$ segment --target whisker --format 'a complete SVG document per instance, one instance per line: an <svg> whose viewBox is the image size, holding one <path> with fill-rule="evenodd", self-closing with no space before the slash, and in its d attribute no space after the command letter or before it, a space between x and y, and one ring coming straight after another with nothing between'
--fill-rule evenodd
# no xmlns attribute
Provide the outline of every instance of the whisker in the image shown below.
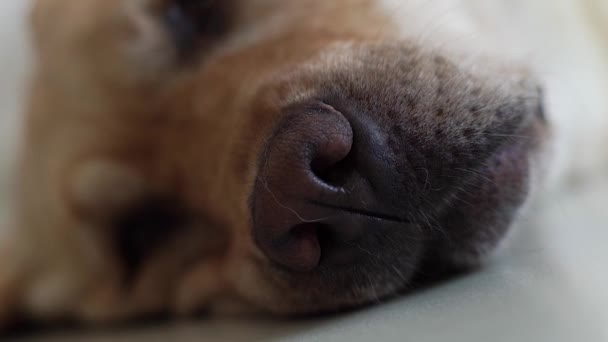
<svg viewBox="0 0 608 342"><path fill-rule="evenodd" d="M508 134L488 133L482 132L480 132L475 135L481 135L497 137L501 137L514 138L530 140L535 139L534 137L526 135Z"/></svg>
<svg viewBox="0 0 608 342"><path fill-rule="evenodd" d="M356 248L371 256L371 257L378 258L379 258L379 255L374 254L370 251L364 248L359 244L354 242L345 242L346 244Z"/></svg>
<svg viewBox="0 0 608 342"><path fill-rule="evenodd" d="M317 223L321 222L326 221L332 218L333 217L327 217L316 219L306 219L302 216L295 210L292 208L281 203L280 202L276 196L270 189L268 183L269 182L264 181L263 183L266 191L269 193L277 205L289 211L295 215L302 223Z"/></svg>
<svg viewBox="0 0 608 342"><path fill-rule="evenodd" d="M404 282L407 282L408 280L403 274L395 265L391 265L392 270L393 270L398 277Z"/></svg>
<svg viewBox="0 0 608 342"><path fill-rule="evenodd" d="M271 157L267 155L263 168L263 173L261 181L264 186L265 190L270 194L276 204L282 208L287 210L293 214L303 223L317 223L325 221L330 219L333 217L328 217L316 219L306 219L301 215L294 209L288 206L281 203L277 197L270 188L267 178L268 166L270 163Z"/></svg>
<svg viewBox="0 0 608 342"><path fill-rule="evenodd" d="M477 171L469 169L459 168L454 168L454 170L459 171L465 172L470 174L475 175L481 178L482 179L487 181L497 186L499 185L493 180L486 176L482 174Z"/></svg>

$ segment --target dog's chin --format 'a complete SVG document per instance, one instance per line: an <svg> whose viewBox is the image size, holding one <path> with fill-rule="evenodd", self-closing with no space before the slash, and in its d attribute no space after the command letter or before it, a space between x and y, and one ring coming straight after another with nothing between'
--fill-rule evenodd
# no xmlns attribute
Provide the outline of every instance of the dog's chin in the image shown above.
<svg viewBox="0 0 608 342"><path fill-rule="evenodd" d="M412 232L414 227L403 227L406 232L395 231L375 236L380 243L386 244L386 249L379 252L373 252L372 246L354 243L358 257L353 258L351 262L338 265L325 263L322 255L320 265L315 271L307 273L296 273L286 270L281 266L271 262L267 266L264 273L274 286L280 290L274 292L281 295L266 307L275 313L296 315L307 314L328 313L351 309L382 300L399 292L410 284L415 275L417 266L420 262L423 254L424 244L418 234Z"/></svg>

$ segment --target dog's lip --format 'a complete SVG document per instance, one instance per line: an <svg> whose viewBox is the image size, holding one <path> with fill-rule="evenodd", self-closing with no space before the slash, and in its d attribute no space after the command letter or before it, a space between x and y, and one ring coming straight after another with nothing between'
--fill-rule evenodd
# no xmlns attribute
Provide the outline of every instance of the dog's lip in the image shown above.
<svg viewBox="0 0 608 342"><path fill-rule="evenodd" d="M365 217L378 220L406 224L410 224L413 222L411 220L401 217L397 215L390 214L369 210L356 208L318 201L312 200L308 200L308 204L309 203L313 205L330 209L342 212Z"/></svg>

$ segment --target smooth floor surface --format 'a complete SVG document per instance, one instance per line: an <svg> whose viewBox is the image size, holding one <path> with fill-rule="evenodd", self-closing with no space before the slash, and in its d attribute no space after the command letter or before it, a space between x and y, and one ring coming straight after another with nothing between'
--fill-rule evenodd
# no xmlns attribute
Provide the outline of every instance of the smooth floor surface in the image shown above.
<svg viewBox="0 0 608 342"><path fill-rule="evenodd" d="M364 341L495 341L571 342L576 341L601 342L608 341L608 250L607 207L608 177L570 190L536 215L536 220L522 220L522 226L509 243L482 271L413 295L393 300L368 309L340 316L302 321L282 321L246 318L226 320L222 319L160 324L152 326L126 329L112 332L80 333L59 332L54 334L24 338L23 341L83 342L88 341L136 342L171 341L343 341L347 342Z"/></svg>

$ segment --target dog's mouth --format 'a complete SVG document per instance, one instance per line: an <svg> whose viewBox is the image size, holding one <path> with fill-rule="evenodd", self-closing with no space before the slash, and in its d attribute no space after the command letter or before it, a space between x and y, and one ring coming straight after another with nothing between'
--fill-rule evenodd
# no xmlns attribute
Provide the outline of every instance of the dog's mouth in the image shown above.
<svg viewBox="0 0 608 342"><path fill-rule="evenodd" d="M275 248L286 248L280 246L288 246L290 252L285 254L292 258L307 260L313 260L310 264L315 264L318 269L329 269L337 267L345 267L358 264L362 258L373 256L373 248L366 249L366 237L370 235L370 229L390 235L392 231L408 229L412 224L411 220L388 214L324 203L316 201L309 201L317 210L325 216L317 219L309 220L301 218L304 223L296 224L290 229L288 233L274 240ZM279 264L285 270L285 262ZM349 229L344 229L345 225Z"/></svg>
<svg viewBox="0 0 608 342"><path fill-rule="evenodd" d="M384 213L371 211L367 210L341 206L332 204L324 203L317 201L311 200L310 203L320 207L331 209L341 212L347 213L352 215L356 215L367 218L380 221L384 221L396 223L410 224L412 223L410 219L399 217L400 216Z"/></svg>

